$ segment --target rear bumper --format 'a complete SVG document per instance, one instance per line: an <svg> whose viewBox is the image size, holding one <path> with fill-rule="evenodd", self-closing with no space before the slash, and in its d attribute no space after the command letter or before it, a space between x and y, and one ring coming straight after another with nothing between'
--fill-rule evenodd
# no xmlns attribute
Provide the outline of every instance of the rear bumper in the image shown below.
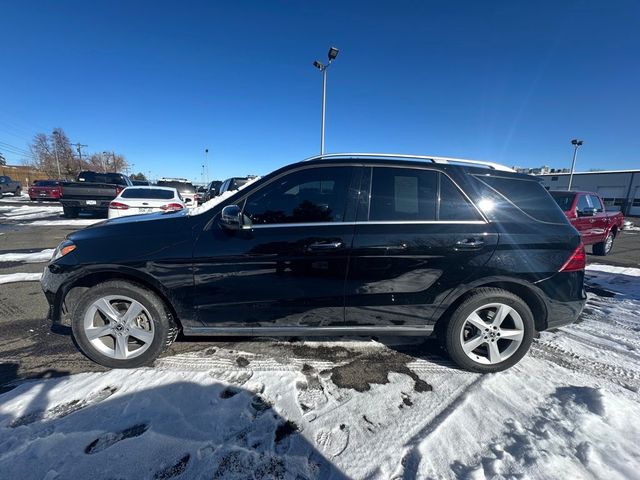
<svg viewBox="0 0 640 480"><path fill-rule="evenodd" d="M96 200L96 205L86 204L87 200L83 200L69 199L61 198L60 202L64 207L68 207L77 208L84 210L94 210L107 211L109 207L111 200Z"/></svg>
<svg viewBox="0 0 640 480"><path fill-rule="evenodd" d="M578 319L585 305L587 297L584 287L584 271L576 272L559 272L551 277L537 283L536 285L543 293L547 311L546 329L555 328L573 323Z"/></svg>

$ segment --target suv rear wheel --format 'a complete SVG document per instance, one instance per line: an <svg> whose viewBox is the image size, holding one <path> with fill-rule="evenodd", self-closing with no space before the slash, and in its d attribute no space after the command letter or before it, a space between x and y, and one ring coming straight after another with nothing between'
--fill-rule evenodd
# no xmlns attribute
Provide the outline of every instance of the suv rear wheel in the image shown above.
<svg viewBox="0 0 640 480"><path fill-rule="evenodd" d="M134 368L152 363L175 339L178 329L163 301L153 292L141 286L125 281L109 281L90 288L80 298L72 314L71 325L75 341L83 353L92 360L104 366L112 368Z"/></svg>
<svg viewBox="0 0 640 480"><path fill-rule="evenodd" d="M460 304L451 317L446 327L444 342L446 350L455 363L466 370L482 373L502 371L516 364L527 352L532 342L534 333L534 320L531 311L525 302L513 293L498 288L479 288Z"/></svg>

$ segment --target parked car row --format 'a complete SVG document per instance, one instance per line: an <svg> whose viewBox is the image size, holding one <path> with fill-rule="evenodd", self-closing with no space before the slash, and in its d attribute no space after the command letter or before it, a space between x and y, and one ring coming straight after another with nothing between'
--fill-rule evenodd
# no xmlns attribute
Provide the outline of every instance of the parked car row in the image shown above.
<svg viewBox="0 0 640 480"><path fill-rule="evenodd" d="M132 180L128 176L118 173L101 173L89 171L84 171L79 173L75 181L47 180L37 180L29 187L28 192L31 201L59 201L63 208L64 216L68 218L76 218L83 212L97 212L105 214L110 218L164 211L173 211L197 206L227 191L235 191L247 183L253 176L229 178L225 181L212 181L205 187L197 188L185 178L160 178L155 185L145 180ZM21 195L21 187L19 183L11 181L9 177L0 176L0 184L3 192L7 191L17 195Z"/></svg>

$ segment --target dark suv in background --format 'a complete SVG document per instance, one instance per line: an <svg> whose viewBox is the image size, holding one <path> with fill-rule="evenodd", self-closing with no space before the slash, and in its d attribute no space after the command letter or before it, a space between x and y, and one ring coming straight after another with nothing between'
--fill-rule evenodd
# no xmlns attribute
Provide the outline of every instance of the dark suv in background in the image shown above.
<svg viewBox="0 0 640 480"><path fill-rule="evenodd" d="M79 348L92 360L110 367L134 367L151 363L174 339L180 328L185 335L437 335L456 364L476 372L500 371L517 363L529 349L535 332L575 322L586 300L583 285L585 254L579 235L538 180L495 164L434 157L369 154L332 154L287 166L247 185L222 203L190 213L185 211L116 219L73 233L57 249L41 280L54 322L70 325Z"/></svg>

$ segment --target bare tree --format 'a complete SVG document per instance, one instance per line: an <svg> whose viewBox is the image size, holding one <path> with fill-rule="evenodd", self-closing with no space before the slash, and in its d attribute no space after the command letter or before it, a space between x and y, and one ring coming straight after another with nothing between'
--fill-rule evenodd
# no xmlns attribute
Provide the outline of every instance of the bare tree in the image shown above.
<svg viewBox="0 0 640 480"><path fill-rule="evenodd" d="M50 136L40 132L35 135L30 146L33 160L29 161L31 165L43 171L51 178L61 178L74 179L81 170L91 170L99 172L122 172L129 166L123 155L110 152L96 153L85 156L81 159L74 154L73 146L66 134L61 128L55 128Z"/></svg>
<svg viewBox="0 0 640 480"><path fill-rule="evenodd" d="M4 156L3 156L1 152L0 155L0 166L5 166L6 164L6 160Z"/></svg>

